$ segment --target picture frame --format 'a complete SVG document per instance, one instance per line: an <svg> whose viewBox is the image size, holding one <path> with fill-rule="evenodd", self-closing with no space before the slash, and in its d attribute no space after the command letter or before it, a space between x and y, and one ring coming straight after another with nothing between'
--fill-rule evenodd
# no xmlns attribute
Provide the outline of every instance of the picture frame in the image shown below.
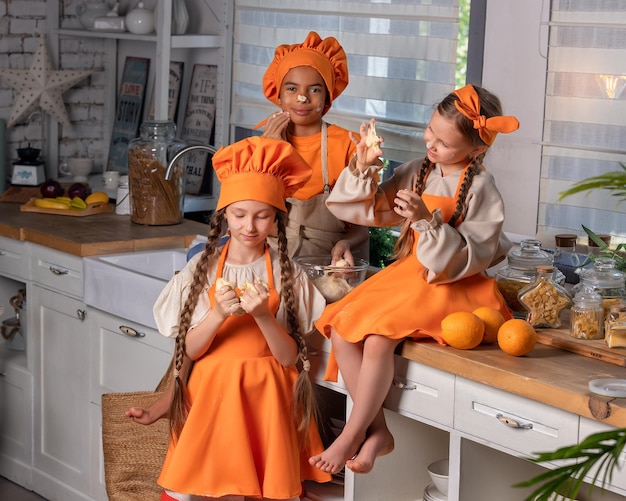
<svg viewBox="0 0 626 501"><path fill-rule="evenodd" d="M107 165L106 170L115 170L123 174L128 173L128 145L130 141L138 137L140 125L143 119L147 83L151 59L131 56L127 56L125 62L119 91Z"/></svg>
<svg viewBox="0 0 626 501"><path fill-rule="evenodd" d="M184 62L180 61L170 61L169 74L168 101L168 120L176 122L176 116L177 116L180 99L184 68ZM155 86L154 83L149 108L148 119L153 120L155 115Z"/></svg>
<svg viewBox="0 0 626 501"><path fill-rule="evenodd" d="M195 64L192 73L189 92L181 132L180 139L187 144L210 144L215 121L217 86L217 65ZM186 194L195 195L202 193L211 193L213 188L211 183L212 177L206 175L208 166L211 161L208 152L200 151L192 151L186 155Z"/></svg>

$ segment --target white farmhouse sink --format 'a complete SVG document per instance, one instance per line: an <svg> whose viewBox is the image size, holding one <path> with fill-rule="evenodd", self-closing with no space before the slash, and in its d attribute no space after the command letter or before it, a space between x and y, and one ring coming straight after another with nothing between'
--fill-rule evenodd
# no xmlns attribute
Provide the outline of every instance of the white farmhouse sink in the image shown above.
<svg viewBox="0 0 626 501"><path fill-rule="evenodd" d="M152 311L155 301L166 284L175 273L183 268L187 261L185 248L117 254L83 258L84 292L84 301L87 305L149 327L156 328Z"/></svg>

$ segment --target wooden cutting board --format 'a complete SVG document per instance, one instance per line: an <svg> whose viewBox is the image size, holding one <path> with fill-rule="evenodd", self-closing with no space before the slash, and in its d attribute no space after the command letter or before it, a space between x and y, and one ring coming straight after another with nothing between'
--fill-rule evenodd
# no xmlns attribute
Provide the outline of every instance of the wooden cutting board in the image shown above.
<svg viewBox="0 0 626 501"><path fill-rule="evenodd" d="M114 210L114 205L107 203L97 203L88 205L85 209L79 210L65 209L43 208L35 206L34 203L37 197L30 199L28 202L20 206L20 212L32 212L46 214L50 214L67 216L80 217L111 212Z"/></svg>
<svg viewBox="0 0 626 501"><path fill-rule="evenodd" d="M567 329L537 329L538 339L539 343L568 351L623 367L626 367L626 348L609 348L604 339L596 340L589 340L573 338Z"/></svg>

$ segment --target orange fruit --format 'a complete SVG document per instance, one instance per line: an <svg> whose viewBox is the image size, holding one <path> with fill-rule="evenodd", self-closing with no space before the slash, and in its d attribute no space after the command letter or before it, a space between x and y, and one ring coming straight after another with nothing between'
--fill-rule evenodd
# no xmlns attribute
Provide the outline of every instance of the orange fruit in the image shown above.
<svg viewBox="0 0 626 501"><path fill-rule="evenodd" d="M498 332L497 338L498 346L506 353L513 356L522 356L531 352L534 348L537 341L537 333L530 323L522 319L510 319L503 323Z"/></svg>
<svg viewBox="0 0 626 501"><path fill-rule="evenodd" d="M441 322L441 333L442 337L447 344L458 349L470 349L474 348L480 344L483 338L485 327L482 321L477 316L470 312L457 312L447 315Z"/></svg>
<svg viewBox="0 0 626 501"><path fill-rule="evenodd" d="M107 193L103 192L98 192L98 191L93 193L86 197L85 202L87 205L97 203L108 203L109 201L109 197Z"/></svg>
<svg viewBox="0 0 626 501"><path fill-rule="evenodd" d="M497 343L497 336L499 328L505 321L504 316L496 309L486 306L482 306L475 309L472 313L482 320L485 326L485 331L482 343L485 344Z"/></svg>

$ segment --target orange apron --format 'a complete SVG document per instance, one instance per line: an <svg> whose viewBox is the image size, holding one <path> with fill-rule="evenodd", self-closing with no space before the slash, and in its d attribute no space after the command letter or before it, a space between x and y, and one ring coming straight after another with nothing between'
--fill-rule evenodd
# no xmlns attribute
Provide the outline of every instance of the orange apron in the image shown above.
<svg viewBox="0 0 626 501"><path fill-rule="evenodd" d="M316 426L312 426L309 435L309 442L303 451L299 447L293 409L293 390L298 373L295 367L284 368L273 356L262 333L251 314L227 317L219 329L208 351L195 362L188 384L189 415L178 441L170 445L158 483L166 489L175 492L215 497L235 495L289 499L301 494L301 480L329 481L331 477L308 465L308 455L323 451L323 447ZM280 298L274 284L270 254L268 248L265 253L270 309L275 315L280 305ZM221 252L215 279L221 278L229 242ZM215 280L208 293L213 308L215 304Z"/></svg>
<svg viewBox="0 0 626 501"><path fill-rule="evenodd" d="M450 313L461 311L471 311L480 306L489 306L500 311L507 320L511 315L496 285L496 280L480 273L463 278L451 283L431 284L426 281L427 270L416 257L419 232L414 232L415 242L412 253L378 272L339 301L328 305L316 323L316 328L328 338L332 327L343 338L354 343L360 342L373 333L395 339L434 339L441 344L446 344L441 337L441 320ZM423 194L422 199L431 212L438 207L441 211L444 221L448 221L454 212L459 190L467 171L467 167L459 181L454 198ZM337 364L331 351L325 378L336 382L337 374Z"/></svg>

